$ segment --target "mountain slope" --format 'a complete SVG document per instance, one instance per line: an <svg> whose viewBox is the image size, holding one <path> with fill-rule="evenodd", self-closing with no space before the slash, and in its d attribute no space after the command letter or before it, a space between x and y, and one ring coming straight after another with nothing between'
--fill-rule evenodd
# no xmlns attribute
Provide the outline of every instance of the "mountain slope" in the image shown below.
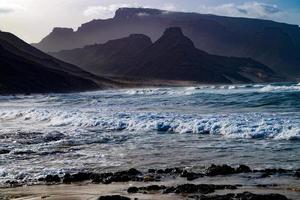
<svg viewBox="0 0 300 200"><path fill-rule="evenodd" d="M58 92L65 92L78 91L93 90L99 88L104 87L110 83L109 80L102 79L84 71L77 67L54 58L32 47L12 34L4 32L0 32L0 94L21 93L35 93Z"/></svg>
<svg viewBox="0 0 300 200"><path fill-rule="evenodd" d="M76 64L85 70L95 74L103 74L117 78L125 78L155 80L190 81L194 81L204 83L261 82L273 81L278 80L276 74L266 66L251 59L217 56L209 54L196 48L190 39L184 36L180 28L175 27L166 29L162 37L152 44L149 37L141 35L132 35L126 38L110 41L104 44L89 46L79 49L67 50L51 54L70 63Z"/></svg>
<svg viewBox="0 0 300 200"><path fill-rule="evenodd" d="M275 71L291 77L300 78L300 28L295 25L290 25L266 20L226 17L193 13L171 12L153 9L135 8L121 8L116 13L115 18L104 20L94 20L82 25L76 32L71 29L55 28L51 33L35 46L44 51L58 51L68 49L79 48L89 44L99 43L103 43L113 39L121 38L133 33L146 34L154 41L158 39L166 28L174 26L181 27L185 35L189 37L194 43L196 47L209 53L217 55L241 57L249 57L263 63L271 68Z"/></svg>
<svg viewBox="0 0 300 200"><path fill-rule="evenodd" d="M80 66L85 70L94 73L98 75L110 75L118 72L118 67L123 68L124 64L126 65L131 62L135 55L139 52L150 46L152 43L150 38L144 35L135 34L131 34L130 36L125 38L114 40L109 41L104 44L97 44L84 47L72 50L67 50L55 53L49 53L53 56L70 63Z"/></svg>

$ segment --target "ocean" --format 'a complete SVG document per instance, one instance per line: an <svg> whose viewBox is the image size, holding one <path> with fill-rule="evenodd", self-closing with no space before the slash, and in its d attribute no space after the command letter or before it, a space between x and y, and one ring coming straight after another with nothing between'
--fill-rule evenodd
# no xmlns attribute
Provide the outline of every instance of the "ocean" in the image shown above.
<svg viewBox="0 0 300 200"><path fill-rule="evenodd" d="M202 85L191 87L148 88L111 90L80 93L62 94L0 96L0 185L9 180L16 180L30 182L36 182L38 178L50 174L74 173L81 171L93 171L97 172L127 169L134 167L140 169L158 168L184 166L184 167L207 166L211 164L228 164L234 166L244 163L254 169L273 168L298 169L300 165L300 83L279 83L274 84L214 85Z"/></svg>

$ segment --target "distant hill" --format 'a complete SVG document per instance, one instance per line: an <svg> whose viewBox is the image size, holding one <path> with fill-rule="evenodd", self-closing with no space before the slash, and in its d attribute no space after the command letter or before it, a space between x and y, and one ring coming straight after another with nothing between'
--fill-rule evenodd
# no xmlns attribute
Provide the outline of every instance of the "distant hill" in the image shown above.
<svg viewBox="0 0 300 200"><path fill-rule="evenodd" d="M73 65L64 62L50 56L36 49L10 33L4 32L0 32L0 94L29 93L67 92L93 90L100 88L106 88L113 83L109 80L97 77Z"/></svg>
<svg viewBox="0 0 300 200"><path fill-rule="evenodd" d="M172 12L154 9L134 8L122 8L116 11L115 18L104 20L94 20L83 25L76 31L66 28L57 28L40 42L34 46L46 52L51 52L79 48L96 43L104 43L110 40L125 37L133 33L144 34L148 35L155 42L167 27L181 27L185 35L193 41L196 47L212 54L226 56L245 57L249 57L262 63L270 67L277 72L295 78L300 78L300 29L297 25L292 25L265 20L241 18L226 17L193 13Z"/></svg>
<svg viewBox="0 0 300 200"><path fill-rule="evenodd" d="M110 41L104 44L94 45L84 47L72 50L66 50L51 54L58 58L77 65L86 70L97 75L103 75L121 79L123 78L155 80L190 81L201 83L239 83L262 82L276 81L280 79L273 71L266 66L249 58L241 58L217 56L209 54L196 48L190 39L184 36L180 28L177 27L167 28L162 36L154 43L151 42L150 38L144 35L135 34L125 38Z"/></svg>

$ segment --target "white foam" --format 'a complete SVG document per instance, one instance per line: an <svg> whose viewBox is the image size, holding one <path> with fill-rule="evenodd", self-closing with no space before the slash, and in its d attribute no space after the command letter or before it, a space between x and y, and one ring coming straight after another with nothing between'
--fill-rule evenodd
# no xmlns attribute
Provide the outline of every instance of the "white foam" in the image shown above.
<svg viewBox="0 0 300 200"><path fill-rule="evenodd" d="M288 86L280 86L268 85L260 89L261 92L275 92L290 91L300 91L300 85L298 84L294 85Z"/></svg>
<svg viewBox="0 0 300 200"><path fill-rule="evenodd" d="M2 120L8 120L7 124L11 126L8 129L2 128L2 132L7 131L12 132L16 126L15 131L20 130L29 132L38 131L43 132L48 130L53 131L73 132L71 130L84 131L89 128L94 128L100 131L125 131L138 132L157 131L177 133L189 133L200 134L204 133L217 134L232 138L261 138L284 139L297 139L300 135L298 127L300 124L299 116L294 116L292 120L290 117L282 116L275 114L265 114L255 113L241 114L219 115L189 115L169 113L154 113L116 112L108 112L104 110L94 113L84 113L77 110L69 111L62 111L38 109L32 110L23 110L19 112L1 113L0 115ZM19 128L16 124L20 124Z"/></svg>

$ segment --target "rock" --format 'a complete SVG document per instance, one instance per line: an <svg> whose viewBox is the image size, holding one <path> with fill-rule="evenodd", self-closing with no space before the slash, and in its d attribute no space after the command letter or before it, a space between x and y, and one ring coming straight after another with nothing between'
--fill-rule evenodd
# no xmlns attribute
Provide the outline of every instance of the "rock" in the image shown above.
<svg viewBox="0 0 300 200"><path fill-rule="evenodd" d="M44 141L47 142L58 141L64 138L65 136L65 135L59 132L50 132L52 133L48 133L43 136Z"/></svg>
<svg viewBox="0 0 300 200"><path fill-rule="evenodd" d="M144 176L144 182L153 182L158 180L153 176L151 176L147 175L149 176Z"/></svg>
<svg viewBox="0 0 300 200"><path fill-rule="evenodd" d="M138 181L140 182L144 180L141 172L135 169L131 169L127 171L124 171L116 172L111 175L104 178L102 182L106 184L108 184L114 182L123 182L134 181Z"/></svg>
<svg viewBox="0 0 300 200"><path fill-rule="evenodd" d="M148 186L144 188L144 190L149 191L156 191L166 189L166 187L165 186L151 185L152 186Z"/></svg>
<svg viewBox="0 0 300 200"><path fill-rule="evenodd" d="M141 175L142 173L136 169L134 168L132 168L128 170L127 174L132 176Z"/></svg>
<svg viewBox="0 0 300 200"><path fill-rule="evenodd" d="M127 192L130 193L138 193L139 192L139 188L135 187L131 187L127 189Z"/></svg>
<svg viewBox="0 0 300 200"><path fill-rule="evenodd" d="M159 169L149 169L148 172L149 173L155 174L153 173L160 174L180 174L184 171L180 168L179 168L175 167L177 168L173 168Z"/></svg>
<svg viewBox="0 0 300 200"><path fill-rule="evenodd" d="M181 177L186 177L188 181L192 181L199 178L204 176L203 174L199 173L189 172L185 170L184 170L181 175Z"/></svg>
<svg viewBox="0 0 300 200"><path fill-rule="evenodd" d="M254 172L261 172L266 173L271 175L278 174L282 174L291 172L291 170L281 169L283 168L279 168L277 169L267 169L256 171Z"/></svg>
<svg viewBox="0 0 300 200"><path fill-rule="evenodd" d="M155 169L148 169L148 173L156 173L157 170Z"/></svg>
<svg viewBox="0 0 300 200"><path fill-rule="evenodd" d="M271 176L273 174L268 173L264 173L259 177L262 178L267 178Z"/></svg>
<svg viewBox="0 0 300 200"><path fill-rule="evenodd" d="M40 177L39 179L38 177L38 181L43 182L45 181L45 178L44 177Z"/></svg>
<svg viewBox="0 0 300 200"><path fill-rule="evenodd" d="M103 174L90 173L80 172L76 174L70 175L71 174L66 174L63 179L64 184L65 183L80 182L87 181L91 180L94 183L100 183L109 184L113 182L119 182L138 181L143 181L142 173L139 171L135 169L131 169L127 171L123 171L112 173L101 173Z"/></svg>
<svg viewBox="0 0 300 200"><path fill-rule="evenodd" d="M147 194L148 192L159 191L164 190L168 187L161 185L163 186L155 185L149 185L151 186L142 187L136 188L138 187L132 187L128 188L127 192L130 193L140 193Z"/></svg>
<svg viewBox="0 0 300 200"><path fill-rule="evenodd" d="M45 182L50 183L57 183L61 181L60 177L57 175L47 175L44 180Z"/></svg>
<svg viewBox="0 0 300 200"><path fill-rule="evenodd" d="M260 195L247 192L244 193L236 194L216 195L210 196L203 195L197 196L198 195L190 196L189 195L188 199L192 200L288 200L288 198L282 195L278 194L268 194Z"/></svg>
<svg viewBox="0 0 300 200"><path fill-rule="evenodd" d="M251 168L245 165L241 165L236 169L236 173L249 173L253 171L250 169Z"/></svg>
<svg viewBox="0 0 300 200"><path fill-rule="evenodd" d="M295 171L297 172L293 175L296 177L300 178L300 171Z"/></svg>
<svg viewBox="0 0 300 200"><path fill-rule="evenodd" d="M11 181L9 180L4 183L7 184L11 186L17 186L19 183L16 181ZM0 199L1 199L1 198L0 197Z"/></svg>
<svg viewBox="0 0 300 200"><path fill-rule="evenodd" d="M111 196L102 196L97 199L99 200L130 200L130 198L118 195L113 195Z"/></svg>
<svg viewBox="0 0 300 200"><path fill-rule="evenodd" d="M175 190L175 193L200 193L205 194L212 193L216 190L215 189L213 186L207 185L201 185L187 184L186 184L178 186Z"/></svg>
<svg viewBox="0 0 300 200"><path fill-rule="evenodd" d="M10 153L10 150L4 149L0 149L0 156L2 154L6 154Z"/></svg>
<svg viewBox="0 0 300 200"><path fill-rule="evenodd" d="M108 184L109 182L109 177L113 176L113 173L103 173L101 174L94 174L91 178L92 182L95 183L102 183L100 182Z"/></svg>
<svg viewBox="0 0 300 200"><path fill-rule="evenodd" d="M79 173L71 175L69 174L65 174L65 176L63 178L63 183L64 183L81 182L91 180L92 178L97 176L97 174L90 173L80 172Z"/></svg>
<svg viewBox="0 0 300 200"><path fill-rule="evenodd" d="M236 172L235 169L227 165L218 166L216 165L211 165L206 171L206 175L209 176L225 175L234 174Z"/></svg>
<svg viewBox="0 0 300 200"><path fill-rule="evenodd" d="M203 194L207 194L215 192L215 190L233 189L237 189L237 187L236 186L226 185L218 185L200 184L199 185L193 184L185 184L175 187L168 188L163 192L166 193L171 193L184 194L199 193Z"/></svg>

